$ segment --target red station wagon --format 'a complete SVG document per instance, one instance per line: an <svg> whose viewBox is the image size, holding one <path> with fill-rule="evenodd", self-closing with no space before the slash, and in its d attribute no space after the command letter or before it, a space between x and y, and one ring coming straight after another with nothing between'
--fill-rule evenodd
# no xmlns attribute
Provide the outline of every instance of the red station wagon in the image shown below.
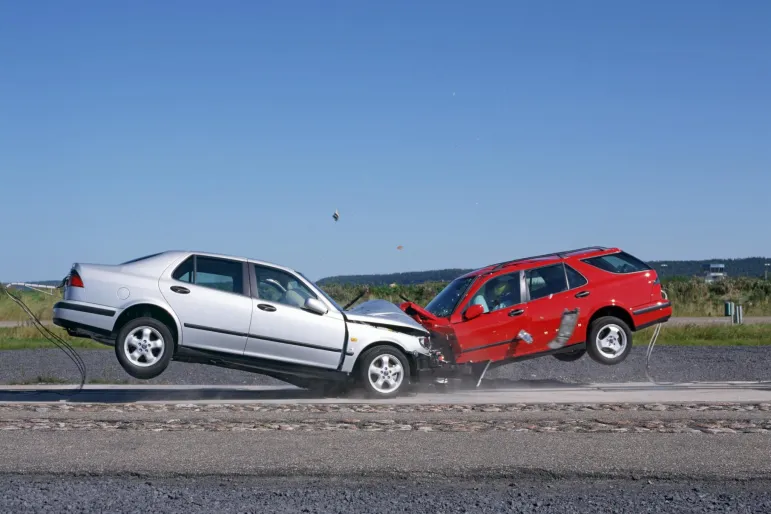
<svg viewBox="0 0 771 514"><path fill-rule="evenodd" d="M587 352L597 362L609 365L621 363L631 351L633 332L668 320L672 314L672 307L662 290L656 271L644 262L617 248L590 247L514 260L488 266L455 279L423 308L409 301L401 304L400 308L432 332L432 344L442 365L483 364L486 368L524 359L549 355L564 361L574 361ZM576 309L578 313L574 331L566 343L554 345L564 312Z"/></svg>

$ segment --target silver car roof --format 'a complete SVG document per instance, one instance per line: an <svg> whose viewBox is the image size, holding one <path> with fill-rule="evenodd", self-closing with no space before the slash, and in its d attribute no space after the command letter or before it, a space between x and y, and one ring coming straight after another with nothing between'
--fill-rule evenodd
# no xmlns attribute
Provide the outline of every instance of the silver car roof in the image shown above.
<svg viewBox="0 0 771 514"><path fill-rule="evenodd" d="M202 251L182 250L168 250L150 258L158 258L162 256L171 260L184 256L195 255L214 258L227 259L256 264L269 266L291 272L298 273L297 271L290 267L267 261L240 256Z"/></svg>

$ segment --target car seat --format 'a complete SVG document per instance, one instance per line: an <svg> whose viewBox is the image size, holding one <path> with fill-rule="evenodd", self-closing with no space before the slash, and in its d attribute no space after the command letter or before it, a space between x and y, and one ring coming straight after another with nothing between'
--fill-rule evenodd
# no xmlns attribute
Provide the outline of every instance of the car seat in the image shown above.
<svg viewBox="0 0 771 514"><path fill-rule="evenodd" d="M485 313L489 312L489 308L484 294L480 291L472 300L469 304L469 306L476 305L481 305L483 308Z"/></svg>
<svg viewBox="0 0 771 514"><path fill-rule="evenodd" d="M297 290L291 289L284 294L284 299L286 304L300 308L304 307L305 299L303 295L299 294Z"/></svg>

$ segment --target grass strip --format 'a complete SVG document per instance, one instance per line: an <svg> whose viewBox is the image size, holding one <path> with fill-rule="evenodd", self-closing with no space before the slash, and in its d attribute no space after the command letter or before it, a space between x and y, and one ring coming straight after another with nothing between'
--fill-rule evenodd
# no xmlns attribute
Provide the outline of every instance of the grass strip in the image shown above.
<svg viewBox="0 0 771 514"><path fill-rule="evenodd" d="M758 346L771 345L771 324L745 325L684 325L676 326L664 324L657 342L657 346ZM13 328L0 328L0 350L21 350L45 348L56 348L53 344L42 338L35 327L15 327ZM95 349L110 350L113 348L88 339L69 337L64 330L57 327L50 327L53 331L62 337L77 349ZM647 345L653 333L653 327L634 333L633 338L634 346Z"/></svg>

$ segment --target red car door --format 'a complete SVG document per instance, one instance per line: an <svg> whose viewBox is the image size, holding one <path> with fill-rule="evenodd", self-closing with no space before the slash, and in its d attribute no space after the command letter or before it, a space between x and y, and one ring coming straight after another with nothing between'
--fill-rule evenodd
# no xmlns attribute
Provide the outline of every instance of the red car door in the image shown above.
<svg viewBox="0 0 771 514"><path fill-rule="evenodd" d="M521 329L529 332L530 315L528 307L522 303L522 273L518 271L513 273L489 278L461 304L451 318L451 324L455 337L456 363L498 361L510 358L523 352L520 346L529 346L517 339Z"/></svg>
<svg viewBox="0 0 771 514"><path fill-rule="evenodd" d="M538 353L550 350L549 343L553 341L557 336L563 313L567 310L571 310L582 307L582 295L576 296L580 289L569 289L566 273L562 263L525 270L525 281L528 295L527 310L529 315L531 332L534 341L530 346L528 353ZM581 341L581 332L578 327L567 344ZM583 322L586 315L586 309L581 309L579 323Z"/></svg>

